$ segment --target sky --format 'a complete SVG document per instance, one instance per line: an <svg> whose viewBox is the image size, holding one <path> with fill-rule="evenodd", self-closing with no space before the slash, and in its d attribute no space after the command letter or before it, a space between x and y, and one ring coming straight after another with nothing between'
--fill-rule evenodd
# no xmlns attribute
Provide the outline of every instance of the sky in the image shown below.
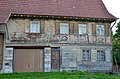
<svg viewBox="0 0 120 79"><path fill-rule="evenodd" d="M109 12L110 13L115 16L115 17L120 18L120 0L103 0L104 3L106 7ZM115 25L112 30L113 30L113 33L115 33L115 30L118 28L114 27L117 25ZM118 21L117 20L117 22L118 22Z"/></svg>

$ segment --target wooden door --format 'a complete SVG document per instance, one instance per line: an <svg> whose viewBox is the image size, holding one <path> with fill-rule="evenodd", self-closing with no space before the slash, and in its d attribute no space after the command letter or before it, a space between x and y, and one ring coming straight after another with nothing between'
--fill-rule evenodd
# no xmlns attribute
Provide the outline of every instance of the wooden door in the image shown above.
<svg viewBox="0 0 120 79"><path fill-rule="evenodd" d="M4 43L3 39L3 35L0 35L0 70L2 68L2 64L3 54L3 41Z"/></svg>
<svg viewBox="0 0 120 79"><path fill-rule="evenodd" d="M54 71L60 71L60 52L59 48L55 49L57 48L54 49L54 47L51 52L51 70Z"/></svg>
<svg viewBox="0 0 120 79"><path fill-rule="evenodd" d="M43 70L43 50L41 49L15 49L14 52L14 72L42 72Z"/></svg>

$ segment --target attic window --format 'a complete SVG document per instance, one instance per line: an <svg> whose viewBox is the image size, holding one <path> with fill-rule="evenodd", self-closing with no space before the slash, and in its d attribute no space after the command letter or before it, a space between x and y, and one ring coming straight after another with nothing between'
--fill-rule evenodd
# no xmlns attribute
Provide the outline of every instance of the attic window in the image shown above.
<svg viewBox="0 0 120 79"><path fill-rule="evenodd" d="M30 26L30 32L33 33L40 33L40 21L31 21Z"/></svg>

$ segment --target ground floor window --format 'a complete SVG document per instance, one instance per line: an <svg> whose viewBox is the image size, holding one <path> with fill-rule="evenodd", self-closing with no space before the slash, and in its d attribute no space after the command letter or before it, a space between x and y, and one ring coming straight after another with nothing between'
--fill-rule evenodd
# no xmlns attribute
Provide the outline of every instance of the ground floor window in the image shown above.
<svg viewBox="0 0 120 79"><path fill-rule="evenodd" d="M90 53L91 55L90 50L82 50L82 60L90 60L91 56Z"/></svg>
<svg viewBox="0 0 120 79"><path fill-rule="evenodd" d="M100 61L105 61L105 51L103 50L97 50L97 60Z"/></svg>

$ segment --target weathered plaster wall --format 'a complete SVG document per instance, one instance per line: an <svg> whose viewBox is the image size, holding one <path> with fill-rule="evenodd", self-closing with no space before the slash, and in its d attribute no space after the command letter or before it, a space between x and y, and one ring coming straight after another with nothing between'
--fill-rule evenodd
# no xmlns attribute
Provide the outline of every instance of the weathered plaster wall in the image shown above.
<svg viewBox="0 0 120 79"><path fill-rule="evenodd" d="M45 23L41 23L44 27L44 33L38 34L40 33L32 33L31 35L30 30L30 19L10 19L7 24L8 28L9 37L10 39L5 42L8 43L18 43L16 42L23 43L43 43L41 42L46 43L92 43L97 44L95 43L99 44L97 43L102 44L111 44L111 37L109 36L93 36L92 33L92 24L100 24L111 25L107 23L103 23L87 22L82 22L68 21L52 20L40 20L40 21ZM54 23L58 22L62 23L60 22L75 23L85 23L87 24L87 28L88 36L86 35L73 34L61 35L55 34L55 27L58 27L54 25L56 24Z"/></svg>
<svg viewBox="0 0 120 79"><path fill-rule="evenodd" d="M47 46L56 47L60 47L60 53L62 57L61 63L62 61L61 69L59 70L73 70L90 71L92 70L97 71L101 70L106 71L110 71L112 68L112 64L111 41L111 37L100 36L96 37L97 36L92 36L92 24L97 24L94 22L83 22L86 23L88 28L87 28L89 39L89 43L86 35L83 35L81 36L77 34L63 35L55 35L55 22L63 22L74 23L78 23L74 21L69 21L51 20L43 20L44 22L44 33L40 34L39 33L33 34L30 33L30 19L9 19L8 24L7 22L8 32L9 35L6 34L6 37L9 36L9 39L6 39L5 44L5 46ZM44 48L44 53L45 57L44 62L44 71L47 72L51 71L51 56L50 51L51 53L51 48ZM91 61L83 61L82 58L82 49L87 49L91 50ZM97 55L97 50L99 50L100 49L105 50L106 60L102 62L98 62L97 60L96 53ZM10 65L9 66L9 70L6 69L4 65L4 71L7 72L12 72L11 67L12 69L11 62L12 59L9 60ZM1 27L0 28L1 29L5 30L5 26ZM80 23L84 23L82 22L77 22ZM6 51L7 53L7 48ZM67 41L66 39L67 37ZM5 55L7 55L6 53ZM5 60L4 62L6 62ZM7 31L6 32L7 34Z"/></svg>
<svg viewBox="0 0 120 79"><path fill-rule="evenodd" d="M111 46L104 46L106 47L100 46L79 46L73 45L71 46L61 46L62 62L62 70L73 70L88 71L111 71L112 67L112 59L111 50ZM91 60L89 61L83 61L82 58L82 50L84 49L88 50L88 48L91 52ZM105 50L105 61L97 61L97 50Z"/></svg>

